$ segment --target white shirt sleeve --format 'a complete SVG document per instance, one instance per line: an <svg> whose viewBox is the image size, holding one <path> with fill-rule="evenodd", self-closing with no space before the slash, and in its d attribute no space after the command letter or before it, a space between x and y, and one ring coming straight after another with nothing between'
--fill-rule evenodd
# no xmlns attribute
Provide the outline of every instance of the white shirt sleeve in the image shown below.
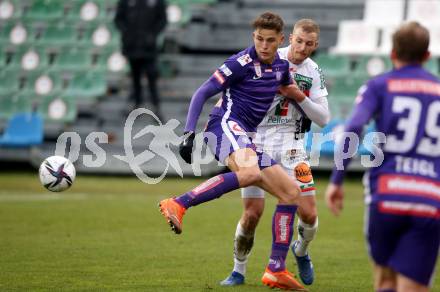
<svg viewBox="0 0 440 292"><path fill-rule="evenodd" d="M303 101L298 104L307 116L308 118L321 127L323 127L329 122L330 118L330 112L328 107L328 103L327 96L322 96L312 100L306 97Z"/></svg>
<svg viewBox="0 0 440 292"><path fill-rule="evenodd" d="M309 98L307 98L299 104L301 108L307 116L308 118L321 127L323 127L329 122L330 118L330 114L327 97L328 93L325 84L325 79L323 75L322 71L316 63L311 62L309 69L313 79L312 84L310 91Z"/></svg>

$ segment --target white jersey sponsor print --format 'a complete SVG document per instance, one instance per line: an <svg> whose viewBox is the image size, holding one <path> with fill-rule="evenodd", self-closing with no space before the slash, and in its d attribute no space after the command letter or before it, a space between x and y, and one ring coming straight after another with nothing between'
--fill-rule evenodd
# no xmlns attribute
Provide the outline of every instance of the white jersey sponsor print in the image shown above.
<svg viewBox="0 0 440 292"><path fill-rule="evenodd" d="M304 149L303 141L304 133L310 129L311 121L303 115L299 106L280 95L277 95L263 120L259 125L257 131L257 135L255 139L255 143L259 149L269 150L280 149ZM328 95L323 76L321 70L315 62L308 57L304 62L298 65L289 62L290 66L289 70L292 77L306 96L313 100ZM279 58L287 60L288 47L278 49Z"/></svg>

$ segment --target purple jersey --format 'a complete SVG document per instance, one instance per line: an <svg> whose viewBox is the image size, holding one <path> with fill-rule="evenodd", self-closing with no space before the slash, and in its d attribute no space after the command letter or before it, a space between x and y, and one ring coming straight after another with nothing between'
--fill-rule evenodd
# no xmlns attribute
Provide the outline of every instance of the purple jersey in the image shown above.
<svg viewBox="0 0 440 292"><path fill-rule="evenodd" d="M246 132L255 132L258 125L262 120L267 112L277 92L280 85L288 85L292 83L289 72L289 65L287 61L280 59L277 52L275 59L272 64L266 64L259 62L254 45L227 59L222 66L217 69L209 80L223 92L221 107L215 107L211 114L240 121L242 126Z"/></svg>
<svg viewBox="0 0 440 292"><path fill-rule="evenodd" d="M374 78L361 88L354 111L346 126L346 131L360 133L363 126L367 124L371 117L375 120L377 131L386 134L386 143L381 146L384 155L384 161L380 166L370 169L367 183L370 190L372 202L379 202L379 208L388 213L426 216L438 218L440 205L440 80L418 65L409 65ZM342 180L343 171L333 171L332 182L339 184Z"/></svg>

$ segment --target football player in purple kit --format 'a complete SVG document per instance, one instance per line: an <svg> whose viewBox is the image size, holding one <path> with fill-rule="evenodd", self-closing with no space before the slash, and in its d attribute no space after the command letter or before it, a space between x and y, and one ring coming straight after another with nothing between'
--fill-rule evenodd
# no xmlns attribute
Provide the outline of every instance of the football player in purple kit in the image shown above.
<svg viewBox="0 0 440 292"><path fill-rule="evenodd" d="M277 50L284 40L283 31L284 21L276 14L266 12L256 18L253 24L254 29L253 36L254 45L227 59L224 63L195 93L192 97L185 129L186 136L179 149L181 157L187 162L191 163L196 124L205 101L222 91L222 101L211 111L210 118L204 133L205 141L217 159L227 165L231 172L221 174L210 179L179 197L162 200L159 204L160 210L176 234L182 233L182 218L188 208L217 198L230 191L251 185L258 186L275 196L278 200L274 221L273 237L277 239L277 244L272 250L269 263L263 276L263 282L273 287L303 291L304 288L285 267L285 260L292 240L294 216L296 211L300 190L298 186L278 164L267 155L256 150L249 133L254 133L271 105L278 90L282 90L288 97L294 100L296 96L303 94L290 77L288 62L279 57Z"/></svg>
<svg viewBox="0 0 440 292"><path fill-rule="evenodd" d="M404 23L393 35L391 58L394 66L393 70L370 80L365 86L361 87L355 108L344 131L359 134L371 118L375 120L377 131L386 135L386 142L382 145L383 161L379 166L371 168L366 174L364 180L366 196L366 237L369 247L369 253L374 262L374 287L377 292L422 292L429 291L440 245L440 80L421 67L429 57L429 33L426 28L415 22ZM331 178L331 182L326 191L326 202L331 211L337 216L342 210L344 193L342 187L344 170L334 169ZM347 150L349 140L344 139L343 147L338 150ZM343 159L343 167L347 166L350 159Z"/></svg>
<svg viewBox="0 0 440 292"><path fill-rule="evenodd" d="M253 141L257 149L269 154L279 163L301 188L300 206L298 210L298 222L297 226L298 240L293 242L291 249L297 263L300 278L304 284L311 285L314 280L314 269L308 250L309 245L315 237L318 227L318 213L316 205L314 181L307 155L304 146L304 133L309 130L312 122L323 128L328 122L330 115L324 78L320 68L310 57L318 46L320 29L318 23L310 19L301 19L295 23L289 39L289 46L277 50L280 57L289 61L291 75L303 92L304 96L302 101L297 100L297 104L292 103L281 95L277 95L265 117L258 127L256 135ZM264 209L265 199L264 190L254 186L242 188L243 212L236 228L234 240L234 265L232 273L219 284L223 286L232 286L244 284L248 259L253 246L256 228Z"/></svg>

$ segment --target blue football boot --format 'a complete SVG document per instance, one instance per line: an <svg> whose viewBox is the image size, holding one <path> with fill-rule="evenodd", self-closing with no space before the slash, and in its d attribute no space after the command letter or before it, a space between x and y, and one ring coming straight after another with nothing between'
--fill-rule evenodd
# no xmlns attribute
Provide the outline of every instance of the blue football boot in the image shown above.
<svg viewBox="0 0 440 292"><path fill-rule="evenodd" d="M296 259L297 265L298 265L299 275L302 281L305 285L310 285L313 283L314 279L314 271L312 262L310 257L308 253L304 256L297 256L295 253L295 248L299 242L295 241L292 246L291 249Z"/></svg>
<svg viewBox="0 0 440 292"><path fill-rule="evenodd" d="M233 271L226 279L220 282L220 285L223 286L235 286L244 284L244 281L245 279L243 275L237 272Z"/></svg>

